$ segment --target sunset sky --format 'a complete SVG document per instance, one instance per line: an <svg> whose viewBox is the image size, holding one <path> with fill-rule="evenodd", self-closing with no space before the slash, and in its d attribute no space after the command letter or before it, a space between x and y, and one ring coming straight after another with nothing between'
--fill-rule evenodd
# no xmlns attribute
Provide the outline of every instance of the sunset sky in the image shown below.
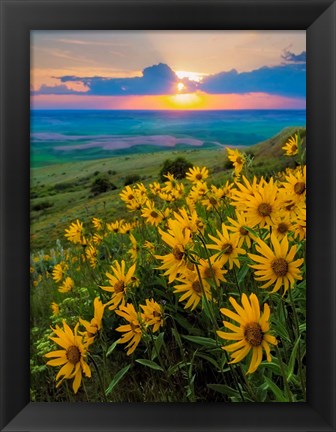
<svg viewBox="0 0 336 432"><path fill-rule="evenodd" d="M306 109L306 31L31 31L31 105L33 109L234 109Z"/></svg>

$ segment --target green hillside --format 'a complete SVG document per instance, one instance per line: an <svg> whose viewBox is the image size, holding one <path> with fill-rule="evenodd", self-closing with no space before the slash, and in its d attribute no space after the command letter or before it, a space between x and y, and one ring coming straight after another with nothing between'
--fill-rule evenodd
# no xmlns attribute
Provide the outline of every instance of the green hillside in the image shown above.
<svg viewBox="0 0 336 432"><path fill-rule="evenodd" d="M76 218L86 221L94 216L110 220L117 218L129 218L128 214L118 196L124 186L127 176L137 176L146 185L154 181L159 181L159 175L160 167L166 159L175 159L180 155L193 164L208 167L212 175L212 182L222 183L231 176L232 170L227 159L225 148L203 149L190 149L126 155L96 160L52 165L31 169L31 250L53 248L57 239L63 240L64 230ZM290 158L284 156L281 148L290 136L297 131L297 128L286 128L277 135L266 141L250 147L242 148L254 158L251 173L270 175L290 165ZM92 185L98 178L102 178L116 188L95 196L91 191ZM301 136L305 137L306 129L300 129Z"/></svg>

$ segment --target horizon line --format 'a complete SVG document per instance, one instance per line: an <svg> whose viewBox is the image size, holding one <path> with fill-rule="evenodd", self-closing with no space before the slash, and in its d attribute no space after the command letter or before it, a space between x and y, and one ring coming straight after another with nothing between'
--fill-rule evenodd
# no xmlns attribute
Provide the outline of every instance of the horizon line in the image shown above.
<svg viewBox="0 0 336 432"><path fill-rule="evenodd" d="M151 112L155 111L172 112L200 112L217 111L215 112L222 111L306 111L306 108L243 108L221 109L144 109L135 108L133 109L115 109L93 108L30 108L30 111L146 111Z"/></svg>

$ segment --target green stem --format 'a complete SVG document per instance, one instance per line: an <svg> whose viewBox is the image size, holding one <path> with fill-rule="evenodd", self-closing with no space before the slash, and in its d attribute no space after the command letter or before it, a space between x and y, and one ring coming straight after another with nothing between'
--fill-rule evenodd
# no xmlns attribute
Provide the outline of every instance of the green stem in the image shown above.
<svg viewBox="0 0 336 432"><path fill-rule="evenodd" d="M102 380L97 363L96 362L92 355L88 354L89 359L91 360L97 373L100 386L104 402L108 402L106 396L105 391Z"/></svg>
<svg viewBox="0 0 336 432"><path fill-rule="evenodd" d="M233 266L233 270L235 278L237 288L240 295L241 296L242 294L240 289L237 275L236 270L234 264Z"/></svg>
<svg viewBox="0 0 336 432"><path fill-rule="evenodd" d="M289 402L293 402L292 397L292 395L290 391L287 379L285 372L284 367L281 356L280 351L277 345L275 345L275 348L279 362L280 367L283 379L284 385L285 388L288 396Z"/></svg>
<svg viewBox="0 0 336 432"><path fill-rule="evenodd" d="M291 288L289 288L289 296L293 312L296 330L296 341L300 336L299 322L298 318L293 298ZM303 374L302 367L301 354L300 341L298 344L298 354L299 374L304 398L306 398L306 389Z"/></svg>

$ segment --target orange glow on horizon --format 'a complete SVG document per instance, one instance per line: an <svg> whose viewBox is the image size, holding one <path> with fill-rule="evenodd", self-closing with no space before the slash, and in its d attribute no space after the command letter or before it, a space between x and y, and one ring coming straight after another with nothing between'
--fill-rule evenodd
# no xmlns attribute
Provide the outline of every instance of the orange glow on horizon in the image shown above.
<svg viewBox="0 0 336 432"><path fill-rule="evenodd" d="M180 109L178 110L185 109L201 109L203 104L204 100L200 94L198 93L181 93L183 94L178 94L170 96L165 96L168 103L170 105L170 109ZM182 83L183 87L181 90L185 87ZM205 109L204 105L202 109Z"/></svg>
<svg viewBox="0 0 336 432"><path fill-rule="evenodd" d="M138 110L230 110L253 109L306 109L306 99L298 98L291 98L261 93L237 94L209 94L201 92L183 93L172 95L119 96L91 96L83 94L81 95L31 95L31 107L34 109L75 109Z"/></svg>

